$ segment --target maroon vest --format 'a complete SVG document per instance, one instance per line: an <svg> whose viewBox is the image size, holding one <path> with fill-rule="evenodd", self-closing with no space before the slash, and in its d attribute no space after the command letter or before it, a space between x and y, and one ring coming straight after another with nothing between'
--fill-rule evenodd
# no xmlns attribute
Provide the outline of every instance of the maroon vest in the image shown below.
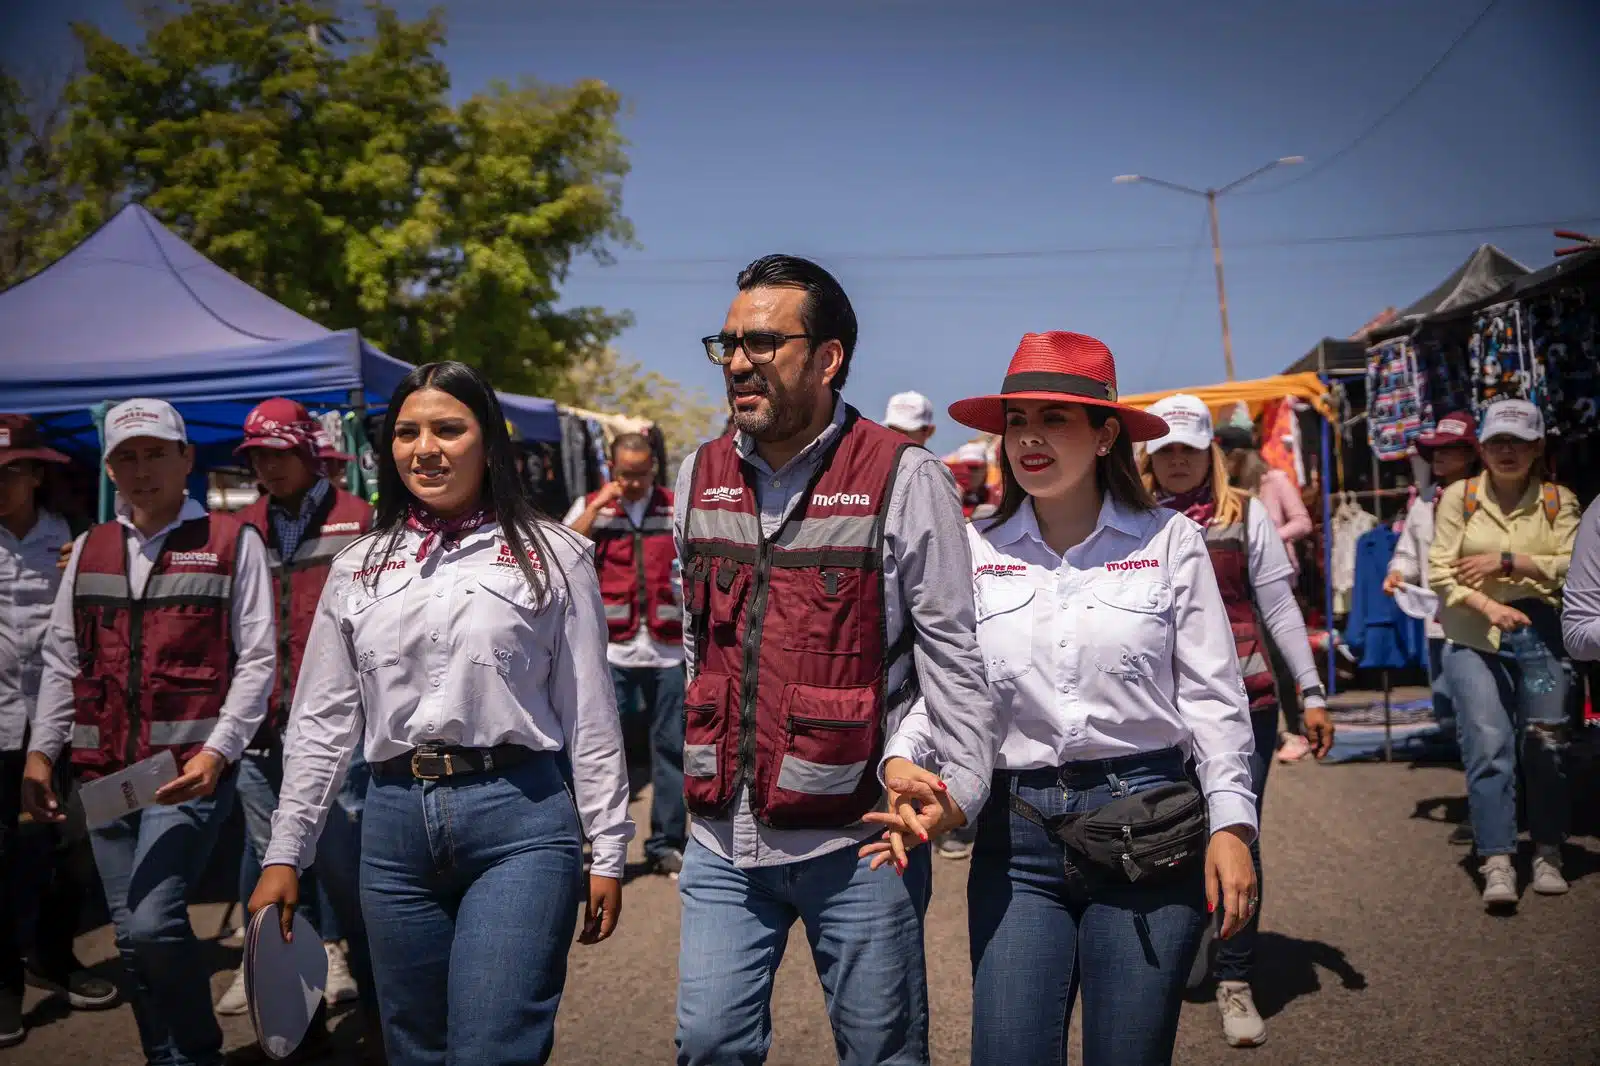
<svg viewBox="0 0 1600 1066"><path fill-rule="evenodd" d="M1278 696L1262 625L1256 610L1249 569L1248 523L1242 514L1238 522L1222 525L1213 521L1205 531L1206 543L1233 633L1238 659L1251 711L1264 711L1276 708Z"/></svg>
<svg viewBox="0 0 1600 1066"><path fill-rule="evenodd" d="M80 552L73 590L73 612L80 670L72 684L75 708L71 761L86 779L114 772L165 749L174 751L180 766L198 752L216 724L230 683L234 660L230 619L234 567L243 526L233 515L212 514L183 523L168 534L140 598L131 596L124 527L114 521L91 528Z"/></svg>
<svg viewBox="0 0 1600 1066"><path fill-rule="evenodd" d="M292 558L286 561L281 558L277 536L268 515L269 499L265 495L238 514L239 519L260 531L266 540L276 608L277 666L267 714L251 745L254 749L274 746L287 724L295 687L317 605L334 557L371 528L372 510L369 504L335 485L313 514Z"/></svg>
<svg viewBox="0 0 1600 1066"><path fill-rule="evenodd" d="M655 640L666 645L682 643L682 615L673 586L673 564L677 556L672 534L673 496L668 490L654 488L642 525L635 527L620 499L600 510L588 534L596 544L595 560L610 640L621 644L636 637L642 620Z"/></svg>
<svg viewBox="0 0 1600 1066"><path fill-rule="evenodd" d="M801 499L772 538L762 535L753 468L742 461L732 436L703 445L696 458L685 528L684 593L694 628L695 676L686 696L685 793L689 808L702 817L723 815L744 783L756 819L778 828L838 828L858 822L882 798L876 770L884 747L889 665L909 650L910 623L896 648L887 645L883 572L884 516L906 438L847 411L847 417Z"/></svg>

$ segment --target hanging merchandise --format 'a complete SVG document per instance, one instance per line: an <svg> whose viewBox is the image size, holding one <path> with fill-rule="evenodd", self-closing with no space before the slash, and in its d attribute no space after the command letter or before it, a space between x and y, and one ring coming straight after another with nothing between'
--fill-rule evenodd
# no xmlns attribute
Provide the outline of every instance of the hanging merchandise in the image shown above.
<svg viewBox="0 0 1600 1066"><path fill-rule="evenodd" d="M1581 289L1567 289L1534 299L1524 305L1531 349L1544 369L1547 423L1552 434L1571 441L1587 438L1600 430L1600 310L1595 299Z"/></svg>
<svg viewBox="0 0 1600 1066"><path fill-rule="evenodd" d="M1391 461L1405 458L1412 444L1423 430L1415 364L1409 338L1398 338L1373 347L1368 354L1369 442L1380 460Z"/></svg>
<svg viewBox="0 0 1600 1066"><path fill-rule="evenodd" d="M1417 371L1422 431L1427 432L1433 428L1439 417L1450 412L1468 410L1473 406L1474 378L1467 364L1459 355L1464 345L1460 336L1448 339L1431 328L1413 338L1413 353Z"/></svg>
<svg viewBox="0 0 1600 1066"><path fill-rule="evenodd" d="M607 454L609 443L604 427L598 419L590 417L583 420L588 437L589 454L586 459L590 467L590 491L595 491L607 484L611 479Z"/></svg>
<svg viewBox="0 0 1600 1066"><path fill-rule="evenodd" d="M1343 640L1359 658L1359 665L1365 669L1399 669L1426 666L1427 652L1424 623L1404 613L1395 598L1384 593L1383 585L1399 536L1391 527L1381 526L1362 534L1353 545L1354 585Z"/></svg>
<svg viewBox="0 0 1600 1066"><path fill-rule="evenodd" d="M1526 342L1521 305L1515 301L1487 308L1475 317L1472 334L1468 342L1468 364L1473 376L1473 412L1481 420L1486 406L1497 400L1512 398L1529 400L1543 408L1545 403L1542 373Z"/></svg>
<svg viewBox="0 0 1600 1066"><path fill-rule="evenodd" d="M561 435L560 451L562 480L566 491L573 500L588 492L587 458L587 432L581 419L563 410L559 416Z"/></svg>
<svg viewBox="0 0 1600 1066"><path fill-rule="evenodd" d="M1260 454L1268 465L1287 474L1298 489L1304 482L1296 457L1297 423L1292 400L1287 399L1270 401L1263 406L1260 437L1261 445Z"/></svg>
<svg viewBox="0 0 1600 1066"><path fill-rule="evenodd" d="M1339 506L1332 519L1332 581L1334 593L1333 614L1340 615L1349 614L1356 573L1356 544L1361 537L1378 526L1378 519L1359 505L1354 494L1346 492L1342 497Z"/></svg>

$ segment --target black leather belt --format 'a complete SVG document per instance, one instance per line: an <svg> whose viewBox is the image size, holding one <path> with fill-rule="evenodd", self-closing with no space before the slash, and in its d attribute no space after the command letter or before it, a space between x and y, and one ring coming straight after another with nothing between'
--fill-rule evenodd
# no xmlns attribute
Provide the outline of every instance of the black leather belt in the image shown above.
<svg viewBox="0 0 1600 1066"><path fill-rule="evenodd" d="M372 770L377 776L387 778L407 778L428 781L502 771L530 760L538 753L521 745L503 744L490 748L472 748L448 746L420 746L406 754L372 764Z"/></svg>

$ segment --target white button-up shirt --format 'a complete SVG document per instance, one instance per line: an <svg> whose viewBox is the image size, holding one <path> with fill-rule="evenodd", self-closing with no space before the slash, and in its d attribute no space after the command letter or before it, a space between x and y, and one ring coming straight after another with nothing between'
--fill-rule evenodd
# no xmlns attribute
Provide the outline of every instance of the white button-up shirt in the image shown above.
<svg viewBox="0 0 1600 1066"><path fill-rule="evenodd" d="M230 762L237 761L265 716L273 682L276 659L274 600L264 543L255 529L247 529L239 542L231 588L230 631L235 662L223 705L205 745ZM43 651L44 674L29 748L56 760L71 734L74 716L72 682L80 671L73 611L73 589L84 538L77 539L53 607ZM176 519L147 538L133 524L129 510L119 501L116 521L123 527L131 595L141 597L168 535L181 524L207 515L206 509L193 499L186 499Z"/></svg>
<svg viewBox="0 0 1600 1066"><path fill-rule="evenodd" d="M371 763L389 760L424 744L486 748L504 744L570 754L580 823L591 843L593 873L620 878L634 827L627 814L628 786L620 725L605 650L609 640L589 541L550 523L540 528L554 558L545 560L550 587L543 604L526 580L497 524L491 522L416 561L422 535L405 529L385 562L386 532L365 537L335 558L318 605L295 693L284 749L284 780L264 864L309 865L326 813L358 743Z"/></svg>
<svg viewBox="0 0 1600 1066"><path fill-rule="evenodd" d="M0 750L13 751L21 749L27 724L33 716L41 681L42 667L41 650L62 573L57 564L61 547L72 539L66 520L49 511L40 511L34 524L20 539L0 525Z"/></svg>
<svg viewBox="0 0 1600 1066"><path fill-rule="evenodd" d="M1129 511L1106 498L1091 536L1060 557L1043 541L1030 500L1001 526L982 532L970 526L978 637L995 701L997 729L1004 731L996 766L1008 770L1036 769L1177 747L1193 757L1214 830L1237 824L1257 829L1249 763L1254 737L1231 630L1202 533L1195 523L1171 510ZM889 754L926 762L929 748L919 724L899 737Z"/></svg>

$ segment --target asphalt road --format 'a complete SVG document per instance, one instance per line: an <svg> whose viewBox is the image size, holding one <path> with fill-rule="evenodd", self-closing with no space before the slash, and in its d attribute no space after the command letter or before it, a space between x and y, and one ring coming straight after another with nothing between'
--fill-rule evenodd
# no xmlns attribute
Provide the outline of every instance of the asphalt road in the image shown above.
<svg viewBox="0 0 1600 1066"><path fill-rule="evenodd" d="M1464 787L1459 769L1398 764L1275 767L1269 785L1264 841L1267 880L1256 994L1271 1031L1261 1049L1240 1052L1224 1045L1214 1004L1204 997L1185 1006L1175 1062L1186 1064L1256 1063L1267 1064L1581 1064L1600 1060L1600 838L1574 837L1565 856L1573 892L1554 899L1527 894L1514 917L1485 915L1464 852L1447 844L1452 821L1465 815ZM610 943L594 948L574 947L554 1060L563 1066L671 1063L678 918L675 884L661 877L644 877L627 889L622 929ZM947 1066L967 1062L970 1001L963 863L936 860L936 888L928 927L934 1062ZM130 1012L71 1013L36 990L27 1000L35 1028L23 1046L0 1052L0 1061L40 1066L133 1065L142 1061ZM777 981L772 1066L809 1066L834 1062L820 989L798 928ZM225 987L239 952L209 942L216 995ZM113 957L109 929L99 929L79 941L85 962ZM333 1017L336 1042L352 1043L360 1021L347 1008ZM195 927L208 937L218 929L218 905L196 906ZM224 1021L230 1049L248 1044L248 1024L241 1018ZM646 795L635 804L635 817L647 818Z"/></svg>

